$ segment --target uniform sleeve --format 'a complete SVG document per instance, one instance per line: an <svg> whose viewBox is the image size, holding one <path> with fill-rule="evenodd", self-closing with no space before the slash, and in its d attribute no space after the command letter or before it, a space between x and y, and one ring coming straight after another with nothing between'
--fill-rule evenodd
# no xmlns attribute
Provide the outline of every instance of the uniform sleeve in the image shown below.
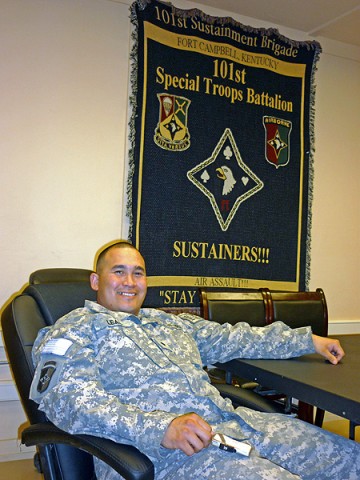
<svg viewBox="0 0 360 480"><path fill-rule="evenodd" d="M143 411L133 405L121 403L116 396L107 392L102 386L93 348L89 336L83 334L61 333L55 329L47 332L40 332L39 336L34 345L33 356L36 366L36 370L30 393L30 398L39 403L39 409L45 412L49 420L62 429L74 434L88 434L108 438L120 443L132 444L152 459L161 458L167 451L160 445L164 434L170 422L177 416L163 411Z"/></svg>
<svg viewBox="0 0 360 480"><path fill-rule="evenodd" d="M204 320L196 316L183 314L180 315L197 343L204 365L228 361L236 358L261 359L283 359L295 357L315 352L312 336L311 327L304 327L293 329L282 322L276 322L264 327L252 327L243 321L235 325L227 324L219 324L215 322Z"/></svg>

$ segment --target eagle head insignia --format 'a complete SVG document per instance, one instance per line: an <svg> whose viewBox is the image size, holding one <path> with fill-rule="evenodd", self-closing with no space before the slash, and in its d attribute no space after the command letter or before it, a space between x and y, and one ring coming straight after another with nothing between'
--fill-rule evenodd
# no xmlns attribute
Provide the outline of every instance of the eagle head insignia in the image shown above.
<svg viewBox="0 0 360 480"><path fill-rule="evenodd" d="M223 166L221 167L216 169L217 175L218 178L224 181L224 183L222 193L224 195L226 195L230 193L234 187L236 181L231 170L228 166Z"/></svg>

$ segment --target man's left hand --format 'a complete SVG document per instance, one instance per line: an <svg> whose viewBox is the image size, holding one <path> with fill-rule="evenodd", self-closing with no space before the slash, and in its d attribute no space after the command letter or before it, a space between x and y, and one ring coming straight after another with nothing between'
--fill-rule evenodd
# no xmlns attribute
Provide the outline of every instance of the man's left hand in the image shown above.
<svg viewBox="0 0 360 480"><path fill-rule="evenodd" d="M325 337L318 336L313 334L313 340L315 351L319 354L323 356L331 363L335 365L344 357L345 353L341 346L339 341L337 339L333 339Z"/></svg>

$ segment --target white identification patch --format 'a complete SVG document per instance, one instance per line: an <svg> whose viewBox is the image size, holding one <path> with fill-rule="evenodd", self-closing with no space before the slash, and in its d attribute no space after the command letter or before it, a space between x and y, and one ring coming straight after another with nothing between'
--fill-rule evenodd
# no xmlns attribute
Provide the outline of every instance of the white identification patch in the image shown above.
<svg viewBox="0 0 360 480"><path fill-rule="evenodd" d="M70 347L72 346L73 342L67 339L61 338L57 339L53 339L48 342L45 346L42 352L43 353L48 354L52 354L62 356L64 356Z"/></svg>

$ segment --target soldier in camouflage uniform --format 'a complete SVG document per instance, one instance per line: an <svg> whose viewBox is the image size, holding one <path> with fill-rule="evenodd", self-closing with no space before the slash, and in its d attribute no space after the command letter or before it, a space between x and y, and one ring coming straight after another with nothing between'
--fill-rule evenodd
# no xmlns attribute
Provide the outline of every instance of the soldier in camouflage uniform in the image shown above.
<svg viewBox="0 0 360 480"><path fill-rule="evenodd" d="M172 315L153 309L140 309L146 294L145 263L140 253L131 245L121 242L107 249L99 256L96 271L90 278L92 288L97 291L97 303L86 301L85 306L75 310L40 332L33 349L33 357L37 368L30 395L55 425L71 433L96 435L135 446L153 461L156 480L236 480L327 479L360 480L360 446L356 442L337 436L289 416L257 412L243 407L233 408L230 401L222 398L211 384L202 366L237 358L286 358L318 352L335 365L345 354L337 341L312 335L310 328L291 329L280 322L261 328L252 328L246 323L220 325L190 314ZM223 451L212 443L214 432L219 432L251 445L250 456ZM98 480L113 480L122 478L102 461L94 460ZM48 366L51 361L47 382L41 383L41 374Z"/></svg>

